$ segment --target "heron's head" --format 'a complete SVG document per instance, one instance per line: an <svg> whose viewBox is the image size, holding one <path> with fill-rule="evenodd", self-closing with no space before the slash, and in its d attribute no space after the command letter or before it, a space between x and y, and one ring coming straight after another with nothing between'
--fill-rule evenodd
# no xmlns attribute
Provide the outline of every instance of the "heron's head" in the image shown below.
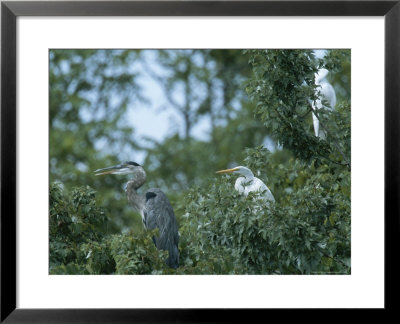
<svg viewBox="0 0 400 324"><path fill-rule="evenodd" d="M135 162L129 161L121 164L105 168L99 169L95 171L95 175L116 174L133 174L138 172L139 171L144 171L142 167L142 166Z"/></svg>
<svg viewBox="0 0 400 324"><path fill-rule="evenodd" d="M215 172L218 174L229 173L233 173L242 175L246 177L253 177L253 173L252 172L249 168L242 166L238 166L230 169L222 170Z"/></svg>

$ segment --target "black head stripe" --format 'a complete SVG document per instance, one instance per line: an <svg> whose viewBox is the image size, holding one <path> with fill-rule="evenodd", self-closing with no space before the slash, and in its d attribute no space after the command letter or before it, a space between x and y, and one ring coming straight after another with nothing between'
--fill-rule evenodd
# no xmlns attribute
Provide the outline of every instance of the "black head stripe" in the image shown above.
<svg viewBox="0 0 400 324"><path fill-rule="evenodd" d="M149 199L151 199L157 196L154 192L148 192L145 194L146 199L146 203Z"/></svg>
<svg viewBox="0 0 400 324"><path fill-rule="evenodd" d="M127 161L125 164L136 166L140 166L138 163L130 161Z"/></svg>

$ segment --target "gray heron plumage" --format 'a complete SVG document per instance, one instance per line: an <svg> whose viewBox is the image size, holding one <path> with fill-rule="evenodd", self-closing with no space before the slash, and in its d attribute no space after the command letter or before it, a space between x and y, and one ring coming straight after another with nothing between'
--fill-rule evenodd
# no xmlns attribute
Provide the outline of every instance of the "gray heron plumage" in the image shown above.
<svg viewBox="0 0 400 324"><path fill-rule="evenodd" d="M178 245L179 239L177 223L173 208L165 194L159 188L152 188L146 191L144 195L138 195L137 190L146 182L146 173L141 165L135 162L130 161L121 164L101 169L95 171L96 175L115 174L133 174L133 178L126 185L126 193L129 204L133 207L140 213L144 227L150 230L158 229L158 235L153 237L153 241L157 248L168 251L169 255L166 261L167 265L175 269L179 266L179 254Z"/></svg>

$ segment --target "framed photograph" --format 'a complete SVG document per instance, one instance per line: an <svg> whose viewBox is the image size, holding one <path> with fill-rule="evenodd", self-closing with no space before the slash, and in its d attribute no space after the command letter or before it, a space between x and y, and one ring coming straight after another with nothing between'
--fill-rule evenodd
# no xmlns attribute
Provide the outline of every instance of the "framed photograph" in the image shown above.
<svg viewBox="0 0 400 324"><path fill-rule="evenodd" d="M164 322L233 321L239 312L258 312L279 308L394 308L390 296L397 285L389 250L398 244L399 113L400 1L45 1L3 1L1 9L1 322Z"/></svg>

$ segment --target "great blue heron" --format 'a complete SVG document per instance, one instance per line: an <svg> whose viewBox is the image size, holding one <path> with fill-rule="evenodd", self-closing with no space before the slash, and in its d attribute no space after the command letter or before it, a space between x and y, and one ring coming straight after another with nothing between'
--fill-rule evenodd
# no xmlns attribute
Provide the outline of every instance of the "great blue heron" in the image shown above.
<svg viewBox="0 0 400 324"><path fill-rule="evenodd" d="M313 109L317 114L319 109L326 109L331 111L336 105L336 96L335 91L331 84L326 80L326 76L327 76L329 72L326 68L321 68L315 75L315 83L317 86L316 91L318 98L316 101L311 103ZM326 135L324 131L320 127L320 122L316 114L313 112L313 120L315 135L316 136L324 139Z"/></svg>
<svg viewBox="0 0 400 324"><path fill-rule="evenodd" d="M242 166L238 166L233 168L224 170L217 171L216 173L220 174L227 173L235 173L239 174L243 176L238 178L235 183L235 188L238 192L247 196L249 192L258 192L262 193L261 199L262 198L267 201L275 201L274 197L270 190L261 180L254 176L252 172L249 168Z"/></svg>
<svg viewBox="0 0 400 324"><path fill-rule="evenodd" d="M138 194L136 190L140 188L146 181L146 173L141 165L135 162L130 161L121 164L105 168L99 169L95 171L96 175L115 174L134 174L133 179L128 182L126 186L126 192L128 201L141 215L143 224L146 229L152 230L157 228L159 232L158 236L153 237L153 241L158 249L169 251L169 255L166 261L167 265L175 269L179 266L179 256L178 243L179 239L178 232L178 227L173 209L166 195L159 188L151 188L142 196Z"/></svg>

